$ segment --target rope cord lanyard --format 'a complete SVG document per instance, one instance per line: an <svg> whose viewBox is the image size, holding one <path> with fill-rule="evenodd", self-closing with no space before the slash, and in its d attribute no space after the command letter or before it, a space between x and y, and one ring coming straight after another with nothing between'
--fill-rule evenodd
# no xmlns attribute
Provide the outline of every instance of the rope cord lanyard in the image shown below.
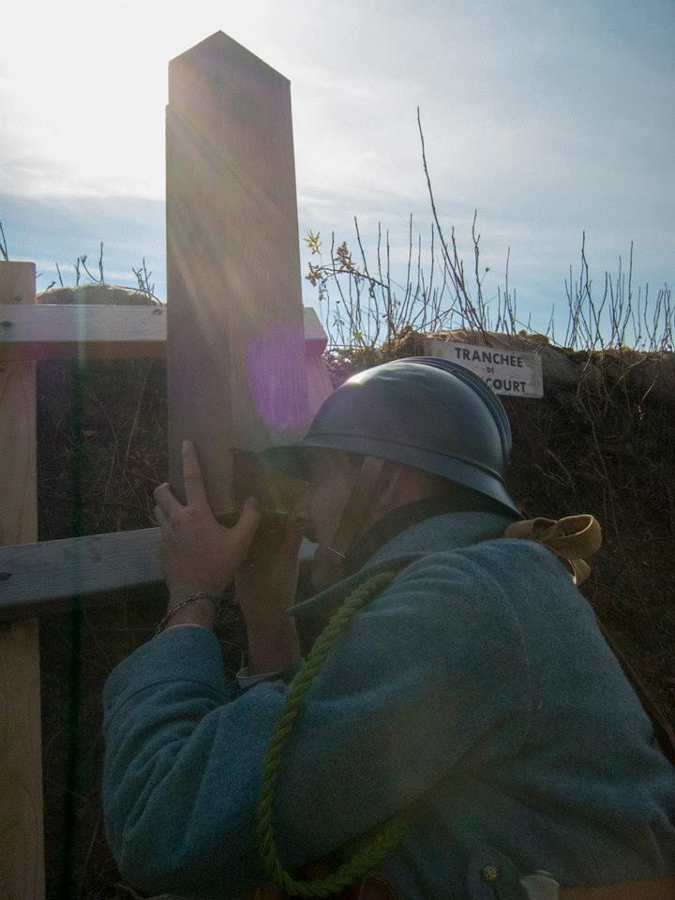
<svg viewBox="0 0 675 900"><path fill-rule="evenodd" d="M278 856L273 817L274 798L282 761L282 752L286 747L306 694L331 649L346 630L354 616L392 582L396 573L384 572L375 575L351 592L330 620L315 642L308 656L290 684L283 707L279 714L273 730L264 764L257 810L257 824L259 847L263 861L272 879L285 895L305 897L326 897L342 890L381 862L400 841L405 825L405 816L401 813L397 813L368 835L358 846L350 858L325 877L310 881L296 879L287 872Z"/></svg>

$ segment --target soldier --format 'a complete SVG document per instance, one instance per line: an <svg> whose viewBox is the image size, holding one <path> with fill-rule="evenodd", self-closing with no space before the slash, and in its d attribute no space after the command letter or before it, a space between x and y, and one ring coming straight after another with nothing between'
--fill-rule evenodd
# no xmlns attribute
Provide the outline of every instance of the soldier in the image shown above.
<svg viewBox="0 0 675 900"><path fill-rule="evenodd" d="M556 900L648 900L675 897L675 769L655 744L652 723L598 628L593 612L573 582L583 571L577 540L562 524L551 547L510 535L531 534L504 483L511 445L510 427L500 400L480 378L450 361L416 358L383 364L351 378L325 401L300 445L269 450L266 461L305 478L309 485L276 538L265 532L255 499L247 500L234 527L220 526L209 509L194 448L184 445L185 506L163 485L155 491L170 602L160 633L119 665L106 684L104 729L107 743L103 797L108 838L122 873L139 888L203 897L348 896L442 900ZM248 628L248 666L232 681L224 673L219 643L212 632L218 601L232 581ZM318 593L295 604L297 551L302 532L318 545L314 578ZM589 517L572 522L594 532Z"/></svg>

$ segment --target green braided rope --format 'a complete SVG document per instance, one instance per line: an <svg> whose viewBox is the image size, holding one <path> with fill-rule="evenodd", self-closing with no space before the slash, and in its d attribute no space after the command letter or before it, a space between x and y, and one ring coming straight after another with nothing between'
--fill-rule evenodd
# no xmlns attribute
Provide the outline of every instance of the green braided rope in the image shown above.
<svg viewBox="0 0 675 900"><path fill-rule="evenodd" d="M352 856L326 877L312 881L296 880L284 868L278 856L273 819L274 797L281 766L282 754L300 710L306 692L318 673L330 650L347 628L355 615L378 594L388 586L396 575L392 572L383 572L375 575L352 592L332 617L314 644L309 654L289 686L284 706L278 716L265 759L257 810L257 827L260 852L267 869L274 882L281 887L286 895L306 897L325 897L341 890L381 862L400 840L405 824L403 814L397 814L388 820L358 846Z"/></svg>

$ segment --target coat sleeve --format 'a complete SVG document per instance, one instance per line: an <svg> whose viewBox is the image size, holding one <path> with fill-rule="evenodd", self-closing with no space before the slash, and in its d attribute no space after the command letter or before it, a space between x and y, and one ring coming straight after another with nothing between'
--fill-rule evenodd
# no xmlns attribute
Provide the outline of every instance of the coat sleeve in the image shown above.
<svg viewBox="0 0 675 900"><path fill-rule="evenodd" d="M514 576L499 577L471 550L432 555L400 572L390 587L361 612L329 655L307 695L283 761L275 810L279 854L289 868L322 856L421 798L439 779L474 771L514 752L525 738L531 715L530 673L520 623L509 598ZM224 678L218 640L206 629L170 629L129 656L110 676L104 694L105 759L102 800L109 842L123 875L140 888L203 896L230 896L264 875L256 851L255 812L267 744L288 687L282 682L264 682L242 692Z"/></svg>

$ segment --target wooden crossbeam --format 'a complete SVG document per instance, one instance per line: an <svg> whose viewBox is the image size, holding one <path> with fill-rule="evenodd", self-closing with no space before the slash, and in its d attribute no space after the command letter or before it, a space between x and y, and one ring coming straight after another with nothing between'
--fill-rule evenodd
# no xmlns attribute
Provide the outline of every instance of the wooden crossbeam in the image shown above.
<svg viewBox="0 0 675 900"><path fill-rule="evenodd" d="M166 355L167 324L166 307L55 305L26 305L11 303L3 306L0 316L0 362L52 359L103 359L147 357L160 359ZM305 354L315 358L320 357L327 344L327 336L313 307L305 307L303 311Z"/></svg>
<svg viewBox="0 0 675 900"><path fill-rule="evenodd" d="M18 545L0 548L0 620L57 612L61 601L68 601L74 597L94 597L108 593L113 595L134 587L145 588L162 582L162 573L158 551L159 529L153 528Z"/></svg>
<svg viewBox="0 0 675 900"><path fill-rule="evenodd" d="M98 602L102 597L108 602L119 602L131 599L131 594L153 596L164 588L158 549L159 528L136 530L0 547L0 622L59 612L74 596L89 602ZM300 560L310 560L315 549L313 544L303 540L300 551Z"/></svg>
<svg viewBox="0 0 675 900"><path fill-rule="evenodd" d="M90 359L136 357L161 357L165 355L166 331L166 312L164 307L57 305L26 305L14 303L0 309L0 361L79 358Z"/></svg>

